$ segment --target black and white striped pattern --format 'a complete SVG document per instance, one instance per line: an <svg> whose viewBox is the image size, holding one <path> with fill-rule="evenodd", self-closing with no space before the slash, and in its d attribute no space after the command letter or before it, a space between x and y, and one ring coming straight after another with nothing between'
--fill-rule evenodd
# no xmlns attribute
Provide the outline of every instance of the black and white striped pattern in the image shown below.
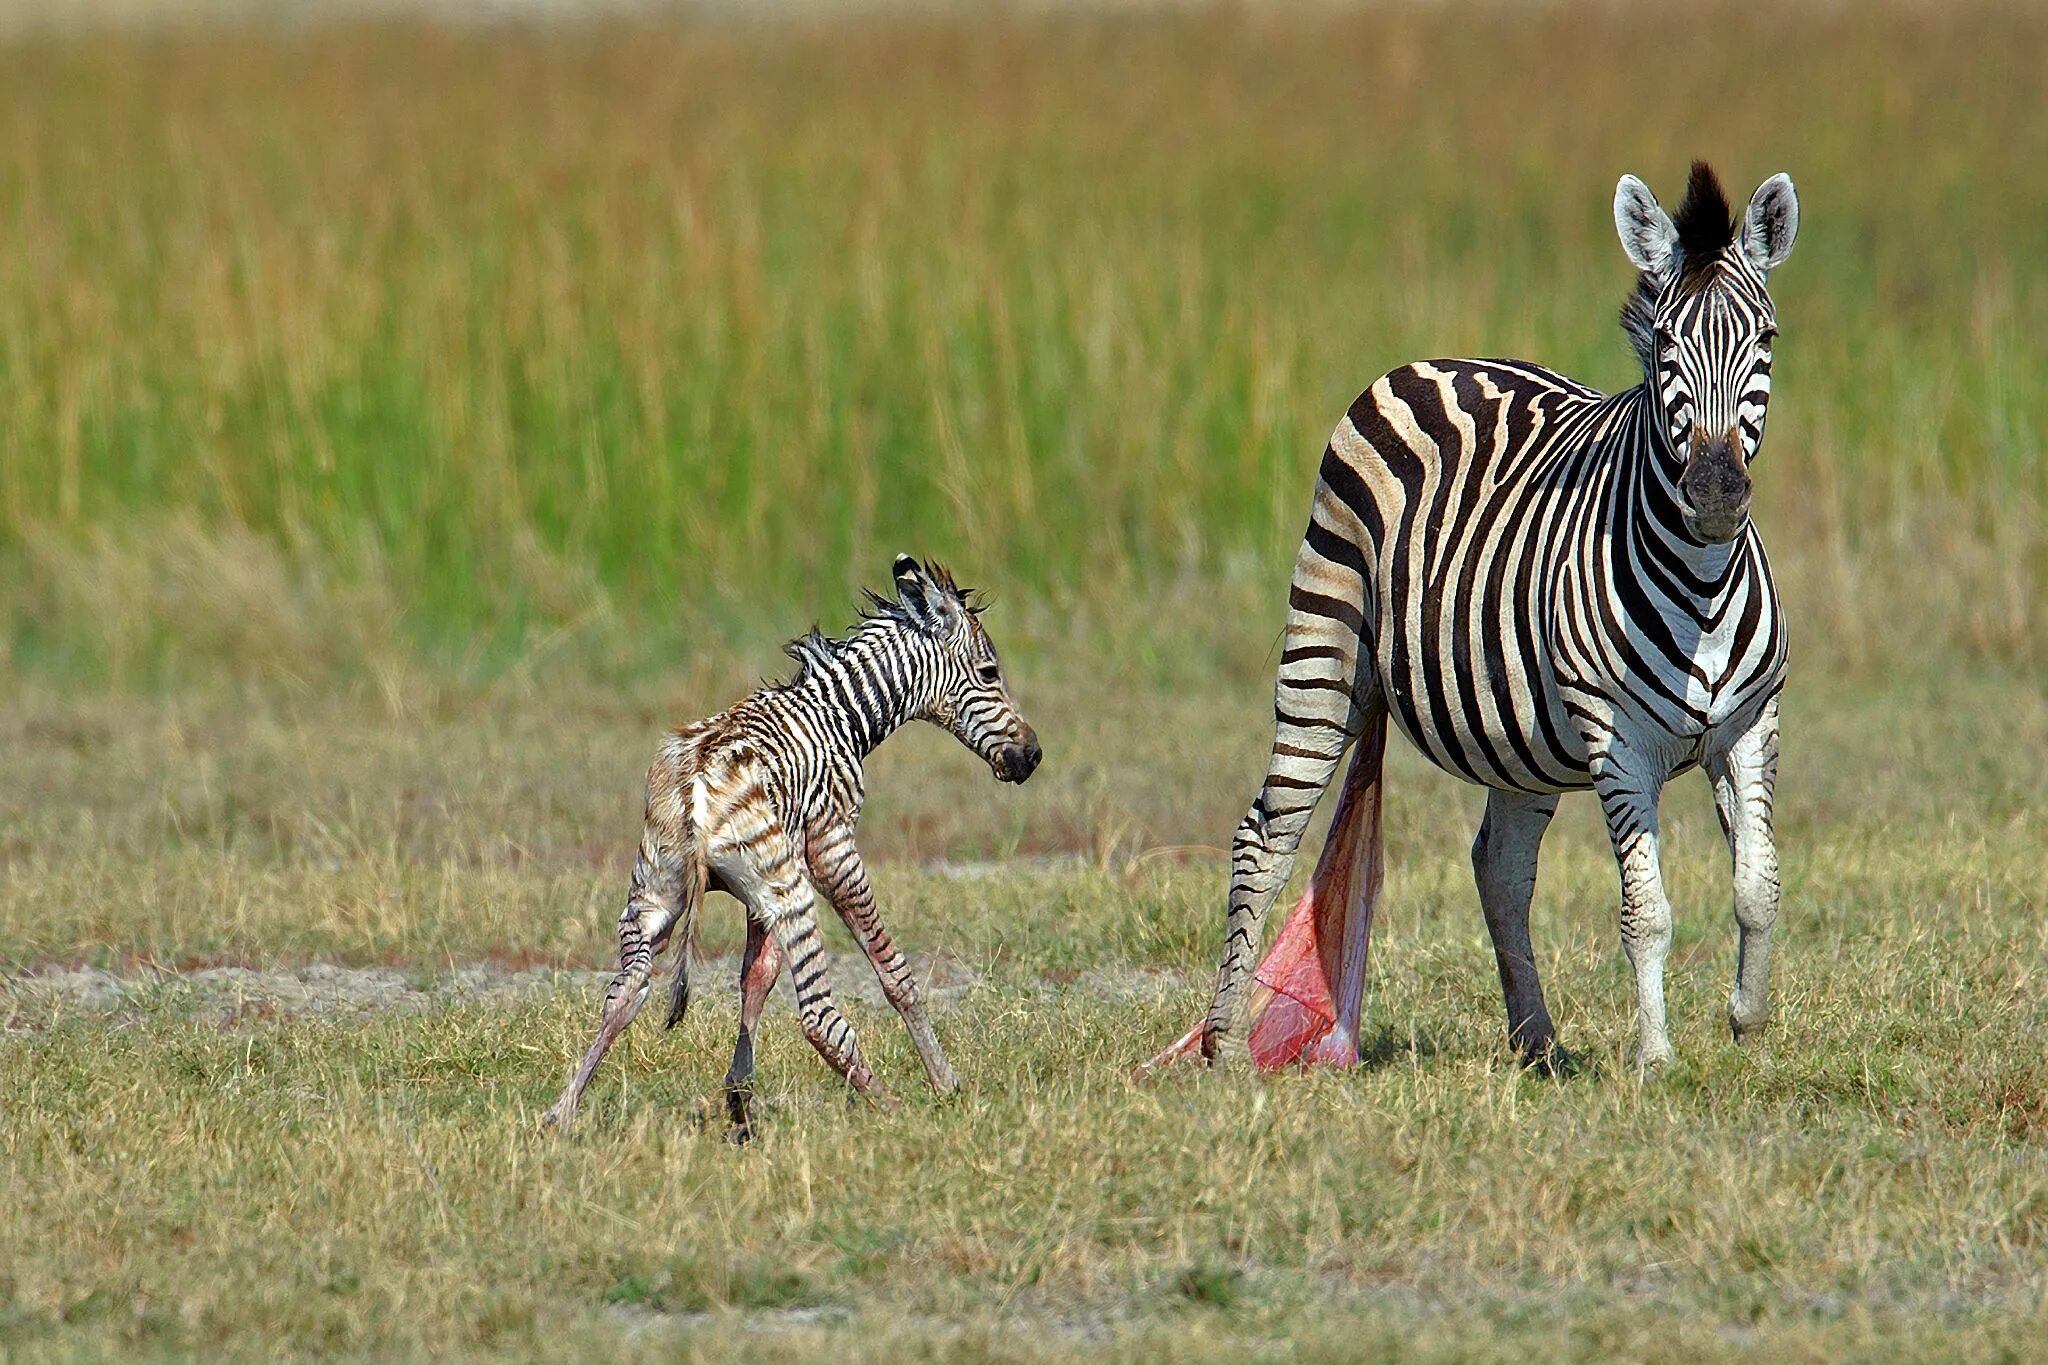
<svg viewBox="0 0 2048 1365"><path fill-rule="evenodd" d="M784 961L790 965L802 1029L821 1055L860 1092L886 1101L831 993L816 913L816 896L823 895L852 930L909 1031L934 1089L949 1091L958 1084L924 1012L907 960L882 925L854 837L864 797L862 761L886 737L911 719L938 723L984 760L999 780L1022 783L1040 762L1039 742L1009 696L999 660L971 596L941 567L897 557L894 600L870 595L872 609L847 637L833 641L813 630L787 647L799 669L789 682L764 686L722 714L670 734L650 771L643 835L620 928L621 968L604 1002L598 1035L545 1121L567 1122L604 1055L647 997L654 958L679 928L684 945L673 980L668 1025L682 1018L689 999L688 950L693 920L704 889L724 889L744 902L748 916L739 1035L726 1083L732 1118L745 1131L753 1070L752 1040L762 1008Z"/></svg>
<svg viewBox="0 0 2048 1365"><path fill-rule="evenodd" d="M1600 797L1623 878L1622 939L1638 980L1639 1061L1654 1066L1670 1056L1661 981L1672 925L1656 855L1658 798L1666 778L1697 764L1707 768L1733 851L1742 952L1730 1018L1739 1037L1764 1019L1778 876L1770 826L1779 694L1787 664L1784 626L1762 543L1748 516L1750 464L1762 440L1776 322L1764 278L1790 252L1797 205L1785 176L1764 183L1738 225L1710 171L1698 164L1676 223L1632 176L1617 188L1616 225L1641 277L1622 319L1644 365L1645 384L1611 397L1527 362L1444 359L1386 374L1353 404L1324 454L1307 533L1296 564L1276 689L1276 732L1266 779L1234 838L1226 946L1203 1048L1211 1056L1243 1045L1246 986L1266 912L1287 878L1306 822L1355 736L1388 717L1437 765L1492 790L1472 858L1501 974L1511 1040L1531 1058L1547 1053L1554 1036L1529 946L1527 919L1540 839L1562 792L1592 788Z"/></svg>

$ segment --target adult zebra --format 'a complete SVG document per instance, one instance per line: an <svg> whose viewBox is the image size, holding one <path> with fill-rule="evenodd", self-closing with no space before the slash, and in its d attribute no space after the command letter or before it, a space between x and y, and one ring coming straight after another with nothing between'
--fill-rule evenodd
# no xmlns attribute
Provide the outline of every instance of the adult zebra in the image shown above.
<svg viewBox="0 0 2048 1365"><path fill-rule="evenodd" d="M1641 275L1621 314L1645 382L1613 397L1524 361L1453 360L1418 363L1388 373L1354 403L1326 449L1295 574L1276 688L1276 733L1263 788L1235 833L1226 941L1213 1005L1202 1027L1179 1046L1213 1058L1247 1047L1250 974L1264 916L1287 879L1305 825L1347 748L1363 736L1322 867L1258 979L1290 1006L1257 1056L1262 1063L1353 1059L1377 860L1378 776L1388 714L1435 764L1491 790L1471 856L1502 982L1510 1040L1530 1061L1547 1057L1555 1036L1529 943L1528 916L1540 841L1562 791L1596 791L1621 871L1623 945L1636 977L1639 1067L1656 1067L1671 1056L1662 989L1672 918L1658 863L1658 799L1668 777L1704 765L1732 852L1740 954L1728 1019L1738 1040L1764 1021L1779 885L1771 816L1786 638L1763 546L1748 516L1752 462L1763 436L1776 322L1765 278L1791 251L1798 221L1794 186L1782 173L1764 182L1737 223L1710 167L1697 162L1675 221L1635 176L1619 181L1613 208L1622 246Z"/></svg>

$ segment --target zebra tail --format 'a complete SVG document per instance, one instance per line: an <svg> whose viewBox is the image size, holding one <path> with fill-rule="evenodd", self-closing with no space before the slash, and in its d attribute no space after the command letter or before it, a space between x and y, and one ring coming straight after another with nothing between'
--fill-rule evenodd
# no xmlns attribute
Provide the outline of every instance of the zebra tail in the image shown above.
<svg viewBox="0 0 2048 1365"><path fill-rule="evenodd" d="M668 1010L663 1029L673 1029L684 1017L690 1001L690 967L695 935L695 920L707 888L708 870L701 842L694 827L687 827L682 842L682 865L679 870L680 900L675 935L678 941Z"/></svg>

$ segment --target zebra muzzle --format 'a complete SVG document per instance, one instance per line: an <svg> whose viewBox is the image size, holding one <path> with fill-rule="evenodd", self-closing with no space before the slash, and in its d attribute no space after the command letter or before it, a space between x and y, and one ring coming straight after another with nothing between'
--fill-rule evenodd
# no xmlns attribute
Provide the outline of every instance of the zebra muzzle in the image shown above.
<svg viewBox="0 0 2048 1365"><path fill-rule="evenodd" d="M991 764L995 777L1004 782L1022 784L1035 772L1042 759L1042 749L1033 732L1028 730L1021 741L1007 744L997 751Z"/></svg>
<svg viewBox="0 0 2048 1365"><path fill-rule="evenodd" d="M1753 481L1737 451L1735 440L1725 437L1711 441L1695 435L1685 469L1679 478L1680 503L1691 531L1709 543L1723 543L1736 537L1747 516L1753 492Z"/></svg>

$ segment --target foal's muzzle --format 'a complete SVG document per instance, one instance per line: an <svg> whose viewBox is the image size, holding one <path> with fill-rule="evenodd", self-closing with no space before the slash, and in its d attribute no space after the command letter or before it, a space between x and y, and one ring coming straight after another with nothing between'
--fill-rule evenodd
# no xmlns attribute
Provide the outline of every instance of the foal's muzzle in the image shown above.
<svg viewBox="0 0 2048 1365"><path fill-rule="evenodd" d="M1038 767L1042 758L1042 750L1034 732L1026 726L1021 739L1004 744L995 754L991 761L991 767L995 777L1004 782L1020 784L1026 781Z"/></svg>
<svg viewBox="0 0 2048 1365"><path fill-rule="evenodd" d="M1695 429L1687 462L1678 482L1681 508L1689 529L1700 539L1715 545L1733 540L1745 524L1753 492L1753 481L1739 452L1739 438L1733 432L1714 439Z"/></svg>

